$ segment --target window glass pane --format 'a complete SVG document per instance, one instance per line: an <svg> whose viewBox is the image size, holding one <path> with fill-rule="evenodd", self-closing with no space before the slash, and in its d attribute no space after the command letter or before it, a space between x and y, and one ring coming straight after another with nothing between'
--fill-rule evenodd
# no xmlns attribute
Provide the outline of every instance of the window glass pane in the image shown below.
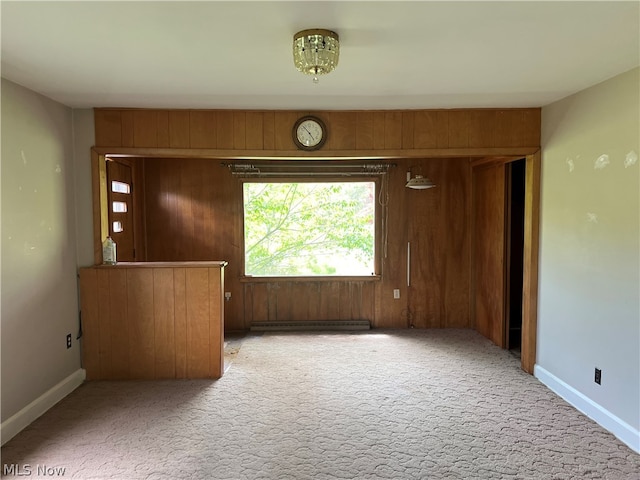
<svg viewBox="0 0 640 480"><path fill-rule="evenodd" d="M112 211L115 213L122 213L127 212L127 203L125 202L114 201L112 204Z"/></svg>
<svg viewBox="0 0 640 480"><path fill-rule="evenodd" d="M130 192L130 185L126 183L117 181L113 181L112 180L111 185L112 192L127 194L131 193Z"/></svg>
<svg viewBox="0 0 640 480"><path fill-rule="evenodd" d="M369 275L374 274L375 221L375 182L271 183L247 183L243 186L244 208L245 274L255 276Z"/></svg>
<svg viewBox="0 0 640 480"><path fill-rule="evenodd" d="M119 233L123 231L122 221L114 221L112 224L112 231L115 233Z"/></svg>

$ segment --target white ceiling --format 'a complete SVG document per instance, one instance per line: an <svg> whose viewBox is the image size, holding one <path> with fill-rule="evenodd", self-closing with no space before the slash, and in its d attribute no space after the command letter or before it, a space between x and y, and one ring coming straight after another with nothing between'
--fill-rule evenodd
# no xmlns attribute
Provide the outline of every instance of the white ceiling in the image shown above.
<svg viewBox="0 0 640 480"><path fill-rule="evenodd" d="M519 2L339 1L319 2L305 1L95 2L16 2L1 1L1 76L72 107L219 108L260 109L385 109L542 106L640 65L640 2ZM331 28L341 36L341 53L338 68L315 84L292 65L292 34L306 28Z"/></svg>

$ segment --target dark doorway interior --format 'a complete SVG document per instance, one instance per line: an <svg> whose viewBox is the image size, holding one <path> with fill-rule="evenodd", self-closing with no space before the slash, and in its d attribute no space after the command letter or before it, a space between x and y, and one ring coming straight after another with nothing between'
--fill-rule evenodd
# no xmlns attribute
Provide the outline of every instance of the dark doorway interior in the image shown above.
<svg viewBox="0 0 640 480"><path fill-rule="evenodd" d="M523 274L524 231L526 159L510 162L510 195L509 202L510 216L509 229L507 233L509 246L509 253L508 290L509 294L508 303L508 349L519 351L521 346L522 322Z"/></svg>

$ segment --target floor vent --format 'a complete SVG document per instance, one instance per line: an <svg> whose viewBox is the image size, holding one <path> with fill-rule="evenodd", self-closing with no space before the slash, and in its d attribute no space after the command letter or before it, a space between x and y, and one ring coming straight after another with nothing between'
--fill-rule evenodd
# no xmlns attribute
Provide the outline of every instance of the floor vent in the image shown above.
<svg viewBox="0 0 640 480"><path fill-rule="evenodd" d="M317 331L352 330L370 330L370 322L367 320L350 320L348 321L295 321L283 322L261 322L252 324L251 331L255 332L262 331Z"/></svg>

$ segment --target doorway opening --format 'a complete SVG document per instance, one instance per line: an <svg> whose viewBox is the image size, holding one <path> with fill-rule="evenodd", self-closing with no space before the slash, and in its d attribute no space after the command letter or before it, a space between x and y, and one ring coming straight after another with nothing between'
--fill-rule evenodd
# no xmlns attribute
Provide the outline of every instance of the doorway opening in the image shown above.
<svg viewBox="0 0 640 480"><path fill-rule="evenodd" d="M509 350L520 356L522 343L524 256L525 212L526 164L526 159L522 159L508 163L508 183L509 187L507 200L508 222L506 236L508 266L507 273L506 318L507 334L506 343Z"/></svg>

